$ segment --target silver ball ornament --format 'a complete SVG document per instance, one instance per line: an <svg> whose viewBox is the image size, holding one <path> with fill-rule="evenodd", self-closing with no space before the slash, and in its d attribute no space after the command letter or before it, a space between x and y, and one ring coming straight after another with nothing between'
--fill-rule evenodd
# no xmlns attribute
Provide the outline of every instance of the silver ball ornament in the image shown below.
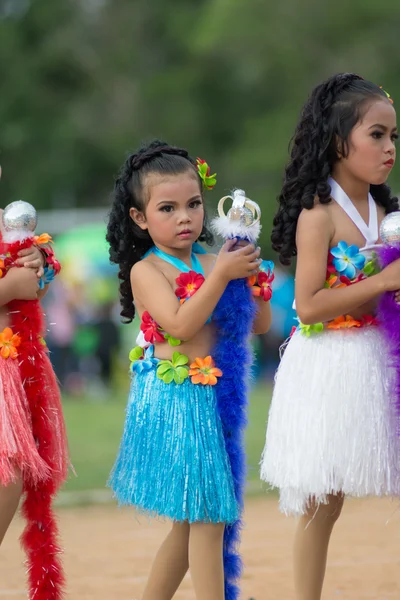
<svg viewBox="0 0 400 600"><path fill-rule="evenodd" d="M24 201L19 200L11 203L5 207L2 217L3 225L5 231L8 232L19 230L33 232L35 231L37 224L37 213L35 208L30 204Z"/></svg>
<svg viewBox="0 0 400 600"><path fill-rule="evenodd" d="M400 245L400 211L396 211L388 214L382 221L380 227L380 237L383 243L387 245L392 246Z"/></svg>

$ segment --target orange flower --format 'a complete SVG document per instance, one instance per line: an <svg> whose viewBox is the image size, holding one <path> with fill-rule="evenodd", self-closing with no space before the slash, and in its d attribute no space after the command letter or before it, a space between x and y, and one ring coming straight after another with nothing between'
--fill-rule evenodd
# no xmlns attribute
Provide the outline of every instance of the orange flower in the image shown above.
<svg viewBox="0 0 400 600"><path fill-rule="evenodd" d="M48 233L44 233L42 234L34 237L34 240L37 245L43 245L54 242L53 241L52 238Z"/></svg>
<svg viewBox="0 0 400 600"><path fill-rule="evenodd" d="M201 358L196 358L194 362L190 365L189 376L191 376L191 382L194 384L211 385L215 385L217 382L217 377L222 377L222 371L214 366L214 362L211 356L208 356L203 359Z"/></svg>
<svg viewBox="0 0 400 600"><path fill-rule="evenodd" d="M360 327L361 325L360 321L355 320L354 318L349 315L341 315L329 323L328 322L327 328L336 330L341 329L345 329L355 327Z"/></svg>
<svg viewBox="0 0 400 600"><path fill-rule="evenodd" d="M257 275L250 275L252 276L248 276L247 280L249 287L253 287L255 284L257 280Z"/></svg>
<svg viewBox="0 0 400 600"><path fill-rule="evenodd" d="M0 334L0 355L5 359L9 358L15 359L18 355L16 348L20 345L21 340L19 336L13 333L11 328L7 327Z"/></svg>
<svg viewBox="0 0 400 600"><path fill-rule="evenodd" d="M4 277L6 273L6 269L5 264L3 259L0 259L0 278Z"/></svg>

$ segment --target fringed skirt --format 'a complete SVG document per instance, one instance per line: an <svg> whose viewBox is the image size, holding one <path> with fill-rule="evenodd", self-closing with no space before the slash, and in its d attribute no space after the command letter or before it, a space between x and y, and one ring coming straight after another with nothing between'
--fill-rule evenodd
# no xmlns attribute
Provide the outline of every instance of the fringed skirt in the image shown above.
<svg viewBox="0 0 400 600"><path fill-rule="evenodd" d="M5 486L15 481L18 473L21 473L25 481L29 481L35 484L48 478L50 471L49 467L40 457L32 431L31 416L26 395L22 383L17 359L0 357L0 485Z"/></svg>
<svg viewBox="0 0 400 600"><path fill-rule="evenodd" d="M194 385L188 378L182 384L166 383L156 377L156 369L134 374L126 413L125 427L117 459L111 474L109 484L120 504L133 505L138 511L176 521L224 523L232 523L238 518L239 510L235 497L233 480L228 456L225 447L222 428L217 409L214 387L209 385ZM223 385L223 379L216 384Z"/></svg>
<svg viewBox="0 0 400 600"><path fill-rule="evenodd" d="M326 331L306 337L297 331L286 348L277 374L266 434L266 443L261 462L261 479L280 489L280 509L287 514L304 514L311 499L319 503L326 503L328 494L342 493L355 497L394 495L400 494L400 452L399 441L396 435L397 421L393 406L392 387L394 372L389 363L387 347L381 331L377 326L339 331Z"/></svg>

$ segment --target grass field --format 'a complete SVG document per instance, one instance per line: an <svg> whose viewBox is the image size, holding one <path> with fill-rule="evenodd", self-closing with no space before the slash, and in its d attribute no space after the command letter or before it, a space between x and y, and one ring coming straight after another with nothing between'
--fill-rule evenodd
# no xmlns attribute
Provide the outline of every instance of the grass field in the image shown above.
<svg viewBox="0 0 400 600"><path fill-rule="evenodd" d="M71 475L63 490L70 491L81 491L104 488L111 468L114 462L122 432L125 413L126 395L121 394L106 401L98 402L88 401L84 399L74 399L66 398L64 402L64 410L67 424L72 463L78 476ZM264 443L267 414L271 395L271 388L268 384L256 387L252 392L249 409L249 423L246 435L246 442L248 461L248 479L256 485L251 486L256 488L258 479L258 465Z"/></svg>

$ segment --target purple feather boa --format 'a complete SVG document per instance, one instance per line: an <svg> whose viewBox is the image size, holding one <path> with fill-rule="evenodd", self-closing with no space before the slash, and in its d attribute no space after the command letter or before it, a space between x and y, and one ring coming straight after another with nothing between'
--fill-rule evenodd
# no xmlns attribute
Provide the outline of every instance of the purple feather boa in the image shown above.
<svg viewBox="0 0 400 600"><path fill-rule="evenodd" d="M400 416L400 305L396 303L393 292L385 292L381 297L378 308L378 315L380 324L384 332L389 345L390 353L392 360L392 364L395 369L396 377L395 389L393 394L395 401L396 414ZM379 261L382 267L386 266L400 258L400 246L395 247L389 246L384 246L378 250Z"/></svg>
<svg viewBox="0 0 400 600"><path fill-rule="evenodd" d="M243 500L246 477L246 461L243 437L244 429L247 422L247 412L249 372L253 358L250 343L250 336L257 308L246 280L234 280L229 283L213 314L213 320L217 329L217 341L213 351L213 357L217 366L222 370L223 376L216 388L217 403L223 429L227 453L229 457L234 483L236 499L241 509L243 508ZM226 600L237 600L240 590L237 583L242 571L242 563L238 548L240 540L241 519L225 527L223 553L224 551L225 596Z"/></svg>

